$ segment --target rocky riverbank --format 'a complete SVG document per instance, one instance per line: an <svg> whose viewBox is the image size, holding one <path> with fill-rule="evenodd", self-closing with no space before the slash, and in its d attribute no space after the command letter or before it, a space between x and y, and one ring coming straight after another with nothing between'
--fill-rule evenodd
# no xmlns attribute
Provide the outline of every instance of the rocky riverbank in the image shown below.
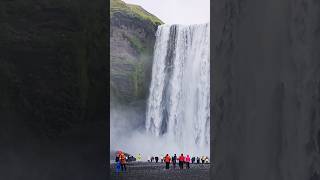
<svg viewBox="0 0 320 180"><path fill-rule="evenodd" d="M133 163L128 163L126 172L121 172L118 174L116 174L115 169L115 165L114 163L110 164L110 175L111 179L115 179L119 180L123 179L138 180L150 179L154 180L161 179L169 179L182 180L187 178L188 179L206 180L210 178L209 176L209 172L210 164L190 164L190 169L186 169L180 170L177 165L176 169L173 169L172 165L170 165L170 169L168 170L165 169L165 164L163 163L136 162L131 162Z"/></svg>

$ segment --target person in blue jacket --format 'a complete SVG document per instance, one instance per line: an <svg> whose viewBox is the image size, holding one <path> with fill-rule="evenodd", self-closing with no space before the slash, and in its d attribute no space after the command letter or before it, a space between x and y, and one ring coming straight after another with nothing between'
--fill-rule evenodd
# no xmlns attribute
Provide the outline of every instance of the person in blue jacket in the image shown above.
<svg viewBox="0 0 320 180"><path fill-rule="evenodd" d="M121 168L121 164L120 161L117 161L116 164L116 173L119 173Z"/></svg>

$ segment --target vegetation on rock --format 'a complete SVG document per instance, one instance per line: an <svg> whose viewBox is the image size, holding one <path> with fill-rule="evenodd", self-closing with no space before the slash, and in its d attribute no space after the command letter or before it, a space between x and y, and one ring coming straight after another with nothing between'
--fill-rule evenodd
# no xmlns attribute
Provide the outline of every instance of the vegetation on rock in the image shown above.
<svg viewBox="0 0 320 180"><path fill-rule="evenodd" d="M124 104L129 104L138 101L146 101L149 86L151 79L151 74L153 55L153 51L155 40L155 34L158 26L163 22L153 15L144 10L140 6L128 4L120 0L111 0L110 15L111 13L110 36L110 54L111 76L110 80L111 84L110 91L111 101L117 99L117 102Z"/></svg>
<svg viewBox="0 0 320 180"><path fill-rule="evenodd" d="M137 5L129 4L126 3L121 0L111 0L110 4L111 6L110 12L111 16L116 13L118 12L127 14L127 15L136 17L142 20L150 21L151 22L155 25L159 25L164 23L163 22L155 16L145 10L141 7Z"/></svg>

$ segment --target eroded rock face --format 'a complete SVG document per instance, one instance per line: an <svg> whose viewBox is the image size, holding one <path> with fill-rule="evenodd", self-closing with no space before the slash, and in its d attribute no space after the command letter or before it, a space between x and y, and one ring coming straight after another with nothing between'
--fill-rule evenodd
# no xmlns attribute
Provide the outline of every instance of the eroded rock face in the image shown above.
<svg viewBox="0 0 320 180"><path fill-rule="evenodd" d="M111 16L110 27L110 69L111 77L110 82L111 98L124 103L131 103L137 101L146 101L148 90L151 79L151 74L153 55L153 51L155 40L155 34L157 26L146 20L145 21L121 12L116 12Z"/></svg>
<svg viewBox="0 0 320 180"><path fill-rule="evenodd" d="M233 0L229 1L224 0L212 2L213 17L212 21L213 37L212 83L213 93L211 97L212 107L214 114L211 130L212 136L211 156L214 164L213 179L236 180L286 180L319 179L320 166L319 141L320 117L320 3L313 1L291 1L287 0L283 1L274 0L266 1L244 0L238 1Z"/></svg>
<svg viewBox="0 0 320 180"><path fill-rule="evenodd" d="M155 36L157 27L161 22L158 18L147 12L139 6L128 4L120 0L111 0L110 35L110 106L111 110L110 114L111 124L119 124L119 119L113 119L119 115L119 112L125 109L129 111L133 111L136 113L120 113L123 115L122 120L130 120L130 129L135 129L144 127L146 106L150 82L151 84L151 76L154 46L156 38Z"/></svg>

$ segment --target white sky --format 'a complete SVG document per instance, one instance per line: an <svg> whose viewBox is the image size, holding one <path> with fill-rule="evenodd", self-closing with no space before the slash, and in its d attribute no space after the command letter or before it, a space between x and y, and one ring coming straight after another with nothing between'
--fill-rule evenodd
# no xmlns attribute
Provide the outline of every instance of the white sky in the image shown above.
<svg viewBox="0 0 320 180"><path fill-rule="evenodd" d="M164 23L169 24L197 24L206 23L210 21L210 0L122 0L127 3L139 5L152 14L153 14L163 21Z"/></svg>

